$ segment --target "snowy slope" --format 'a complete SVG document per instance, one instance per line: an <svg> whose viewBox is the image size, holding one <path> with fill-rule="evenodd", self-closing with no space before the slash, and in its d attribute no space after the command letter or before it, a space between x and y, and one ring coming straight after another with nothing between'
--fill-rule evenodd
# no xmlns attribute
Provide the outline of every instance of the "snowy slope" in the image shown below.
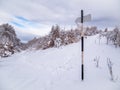
<svg viewBox="0 0 120 90"><path fill-rule="evenodd" d="M102 39L100 45L99 42L98 36L91 36L86 39L85 40L85 62L84 60L85 66L85 80L81 82L81 54L80 49L81 51L80 42L66 46L61 47L57 49L58 48L53 48L45 50L35 51L25 51L14 55L8 58L0 58L0 90L120 90L120 48L115 48L114 46L110 45L106 45L106 42L104 38ZM110 81L110 76L106 61L107 61L107 58L110 58L113 63L113 69L114 81ZM97 69L96 64L94 60L95 57L100 57L99 66Z"/></svg>

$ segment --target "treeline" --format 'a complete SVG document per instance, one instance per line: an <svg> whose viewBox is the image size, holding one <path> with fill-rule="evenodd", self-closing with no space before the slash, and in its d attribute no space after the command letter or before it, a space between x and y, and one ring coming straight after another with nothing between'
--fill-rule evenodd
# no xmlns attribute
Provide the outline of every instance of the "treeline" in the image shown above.
<svg viewBox="0 0 120 90"><path fill-rule="evenodd" d="M45 36L37 38L35 38L27 43L27 47L29 47L29 48L38 50L41 49L46 49L52 47L59 47L65 45L72 44L70 43L75 43L79 41L81 37L81 33L82 31L81 29L77 29L76 27L76 29L66 30L61 29L60 26L56 25L54 27L53 25L49 34ZM94 35L100 33L100 30L97 29L97 27L88 27L83 31L85 31L85 35L88 36Z"/></svg>
<svg viewBox="0 0 120 90"><path fill-rule="evenodd" d="M0 26L0 56L3 57L7 57L17 52L21 52L19 51L29 49L40 50L40 49L42 50L53 47L57 47L64 46L69 44L78 42L80 40L81 36L81 34L82 30L79 28L68 30L61 29L59 25L56 25L52 26L51 30L49 34L38 38L34 38L34 39L29 41L25 44L20 41L20 39L18 39L16 34L15 31L14 27L8 24L3 24L1 25ZM87 27L85 28L84 29L85 35L88 36L94 35L100 33L100 30L97 29L97 27Z"/></svg>
<svg viewBox="0 0 120 90"><path fill-rule="evenodd" d="M112 30L108 30L106 27L105 31L100 33L100 37L106 37L107 43L107 44L111 43L115 45L116 47L119 46L120 46L120 31L118 27L117 27Z"/></svg>

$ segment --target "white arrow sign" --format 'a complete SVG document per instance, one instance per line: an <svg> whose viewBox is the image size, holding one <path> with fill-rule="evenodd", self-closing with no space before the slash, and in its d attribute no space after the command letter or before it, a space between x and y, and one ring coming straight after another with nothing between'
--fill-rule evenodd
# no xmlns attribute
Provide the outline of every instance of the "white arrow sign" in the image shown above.
<svg viewBox="0 0 120 90"><path fill-rule="evenodd" d="M83 16L83 22L87 22L91 21L91 14L87 14L89 15ZM79 18L76 18L75 22L77 23L81 23L81 17L77 17Z"/></svg>

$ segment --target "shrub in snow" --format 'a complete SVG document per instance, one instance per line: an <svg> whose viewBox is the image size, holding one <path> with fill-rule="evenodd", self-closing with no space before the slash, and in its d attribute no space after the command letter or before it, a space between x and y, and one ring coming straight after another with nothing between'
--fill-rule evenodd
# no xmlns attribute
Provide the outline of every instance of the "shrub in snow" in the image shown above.
<svg viewBox="0 0 120 90"><path fill-rule="evenodd" d="M70 31L69 31L65 34L67 35L65 39L67 40L67 44L74 43L78 41L77 38L77 37L74 31L72 30Z"/></svg>
<svg viewBox="0 0 120 90"><path fill-rule="evenodd" d="M62 40L60 38L56 38L54 42L55 43L55 47L60 47L62 44Z"/></svg>
<svg viewBox="0 0 120 90"><path fill-rule="evenodd" d="M69 40L67 36L66 36L64 40L65 45L68 45L69 44L68 40Z"/></svg>

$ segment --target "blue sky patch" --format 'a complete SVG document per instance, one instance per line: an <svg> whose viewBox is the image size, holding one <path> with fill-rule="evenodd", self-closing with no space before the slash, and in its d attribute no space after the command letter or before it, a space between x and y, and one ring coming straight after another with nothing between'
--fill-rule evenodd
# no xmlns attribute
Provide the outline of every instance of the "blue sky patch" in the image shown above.
<svg viewBox="0 0 120 90"><path fill-rule="evenodd" d="M14 17L20 21L16 22L12 22L18 26L21 26L20 22L21 23L24 23L24 25L28 25L34 27L38 26L37 25L37 23L33 21L31 21L21 16L16 16ZM21 22L21 21L22 21L23 22ZM19 23L18 24L18 22L19 22Z"/></svg>
<svg viewBox="0 0 120 90"><path fill-rule="evenodd" d="M31 21L25 18L20 16L16 16L14 17L18 19L26 22L30 22Z"/></svg>
<svg viewBox="0 0 120 90"><path fill-rule="evenodd" d="M15 25L16 26L21 27L25 27L25 26L16 22L12 21L11 23Z"/></svg>

